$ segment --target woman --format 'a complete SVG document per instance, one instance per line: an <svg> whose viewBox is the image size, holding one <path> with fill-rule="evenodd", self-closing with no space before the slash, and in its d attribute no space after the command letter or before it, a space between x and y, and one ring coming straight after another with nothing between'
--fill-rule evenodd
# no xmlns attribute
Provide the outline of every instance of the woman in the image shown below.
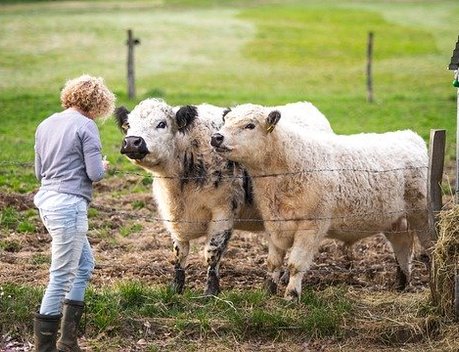
<svg viewBox="0 0 459 352"><path fill-rule="evenodd" d="M90 245L87 238L88 225L87 208L92 196L92 183L101 180L109 164L102 159L100 136L94 119L111 115L114 109L115 96L108 89L101 78L84 75L67 82L61 93L61 101L64 111L52 115L40 123L35 133L35 175L42 184L34 199L42 220L52 238L51 249L51 261L49 281L38 312L35 316L34 323L35 347L37 351L80 351L77 341L77 328L83 312L85 291L94 267L94 261ZM56 347L57 333L60 324L61 335Z"/></svg>

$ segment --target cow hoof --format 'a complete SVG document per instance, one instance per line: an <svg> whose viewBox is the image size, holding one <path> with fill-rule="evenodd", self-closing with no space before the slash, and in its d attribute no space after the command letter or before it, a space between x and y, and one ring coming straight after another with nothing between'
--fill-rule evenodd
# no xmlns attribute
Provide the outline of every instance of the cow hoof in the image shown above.
<svg viewBox="0 0 459 352"><path fill-rule="evenodd" d="M285 297L284 297L286 301L297 303L300 301L300 297L299 293L295 290L290 290L285 293Z"/></svg>
<svg viewBox="0 0 459 352"><path fill-rule="evenodd" d="M283 269L285 270L282 270L280 281L283 285L287 285L289 281L290 275L289 270Z"/></svg>
<svg viewBox="0 0 459 352"><path fill-rule="evenodd" d="M270 278L268 278L265 282L264 287L265 285L265 289L269 295L273 295L277 294L278 285Z"/></svg>
<svg viewBox="0 0 459 352"><path fill-rule="evenodd" d="M217 296L220 292L219 280L218 279L216 276L210 276L207 283L207 287L205 291L205 295L208 296Z"/></svg>
<svg viewBox="0 0 459 352"><path fill-rule="evenodd" d="M409 281L407 276L401 269L397 267L396 279L395 288L398 292L402 292L405 291L408 285L408 281Z"/></svg>
<svg viewBox="0 0 459 352"><path fill-rule="evenodd" d="M426 269L430 270L431 264L431 260L428 254L424 253L420 255L420 261L425 265Z"/></svg>
<svg viewBox="0 0 459 352"><path fill-rule="evenodd" d="M204 295L207 296L218 296L219 292L220 294L220 289L217 287L218 288L212 287L208 287L205 291Z"/></svg>
<svg viewBox="0 0 459 352"><path fill-rule="evenodd" d="M183 294L184 290L184 283L179 283L175 281L171 283L171 288L173 292L179 294Z"/></svg>
<svg viewBox="0 0 459 352"><path fill-rule="evenodd" d="M172 289L175 293L182 294L184 290L185 284L185 274L183 270L184 269L180 270L176 270L174 280L171 285Z"/></svg>

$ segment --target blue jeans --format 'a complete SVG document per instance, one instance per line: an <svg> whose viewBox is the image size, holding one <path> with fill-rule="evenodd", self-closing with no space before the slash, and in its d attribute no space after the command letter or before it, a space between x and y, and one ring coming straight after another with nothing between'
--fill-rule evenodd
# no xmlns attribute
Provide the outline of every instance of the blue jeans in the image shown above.
<svg viewBox="0 0 459 352"><path fill-rule="evenodd" d="M88 230L87 202L83 199L78 203L50 210L40 208L40 216L44 224L52 238L51 261L49 282L42 300L40 310L40 314L49 315L56 315L61 313L63 299L80 301L84 301L84 293L94 268L94 260L91 248L86 235Z"/></svg>

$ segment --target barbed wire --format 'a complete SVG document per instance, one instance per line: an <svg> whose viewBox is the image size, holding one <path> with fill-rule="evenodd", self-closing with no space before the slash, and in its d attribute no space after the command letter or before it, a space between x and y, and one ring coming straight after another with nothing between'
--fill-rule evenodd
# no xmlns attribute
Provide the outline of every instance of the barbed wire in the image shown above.
<svg viewBox="0 0 459 352"><path fill-rule="evenodd" d="M3 166L34 166L34 162L26 161L20 161L4 160L0 160L0 165Z"/></svg>
<svg viewBox="0 0 459 352"><path fill-rule="evenodd" d="M401 168L385 169L366 169L350 168L310 169L305 169L296 171L276 173L262 174L250 174L249 177L252 178L263 178L276 177L293 176L301 174L313 173L330 172L342 172L346 171L355 172L378 173L383 173L401 171L419 169L428 169L428 166L414 166L410 167ZM152 177L160 179L173 179L188 180L205 179L209 176L170 176L152 175ZM219 175L218 177L222 179L243 179L247 177L243 175ZM114 170L114 173L126 174L130 174L143 175L141 174L126 171Z"/></svg>
<svg viewBox="0 0 459 352"><path fill-rule="evenodd" d="M411 166L387 169L376 169L354 168L321 168L305 169L294 171L275 173L259 174L249 175L250 178L261 178L278 177L293 176L303 174L311 173L334 172L354 172L377 173L384 173L410 170L423 169L427 170L428 166L423 165L421 166ZM126 171L115 169L113 169L108 172L112 174L133 175L147 177L151 177L159 179L197 180L202 180L207 178L210 176L173 176L153 175L147 172L143 173L131 171ZM4 161L0 161L0 165L5 166L34 166L34 162L2 160ZM218 175L218 178L223 179L242 179L247 178L247 176L241 175Z"/></svg>
<svg viewBox="0 0 459 352"><path fill-rule="evenodd" d="M385 211L355 212L344 216L316 217L307 216L291 218L275 219L247 218L235 218L195 220L177 220L158 217L143 217L137 213L135 218L142 218L147 222L153 222L177 224L200 225L215 223L233 222L234 223L271 223L290 222L313 221L330 221L335 220L348 221L365 218L380 218L384 216L398 214L406 216L408 213L423 212L427 212L427 208L413 208ZM355 168L307 169L295 171L254 175L250 175L251 178L282 177L291 176L300 174L320 172L355 172L378 173L384 173L418 169L428 169L428 166L412 166L388 169L365 169ZM145 177L186 180L203 179L207 176L193 176L189 177L173 176L157 176L146 173L113 169L109 172L113 174L130 175ZM125 212L118 209L104 207L93 203L93 208L109 213L114 213L132 218L132 212ZM33 166L34 162L24 161L0 160L0 165L21 166ZM362 230L356 229L354 230L342 230L341 233L349 233L374 234L376 231ZM219 178L236 179L246 178L248 176L240 175L219 175ZM280 228L279 231L291 232L293 230ZM429 231L424 229L409 229L415 231ZM389 233L407 232L401 231L390 230ZM296 228L295 231L308 230L307 228L301 229ZM191 234L206 234L201 232L190 233Z"/></svg>
<svg viewBox="0 0 459 352"><path fill-rule="evenodd" d="M384 215L395 215L393 214L407 215L408 213L427 212L427 208L421 207L414 207L414 208L395 210L395 211L368 212L356 213L345 216L323 217L302 217L286 219L272 219L250 218L235 218L198 220L176 220L154 217L145 216L137 213L135 217L149 223L169 223L195 225L205 225L211 223L233 222L236 223L257 223L274 222L272 223L287 222L314 221L335 220L353 220L357 218L370 217L368 216L380 217ZM129 212L93 204L94 208L107 213L111 213L115 212L114 216L120 215L132 218L132 212ZM340 233L376 234L378 231L373 230L364 230L354 229L352 230L339 230ZM191 234L195 235L199 234L204 235L208 233L206 232L199 231L193 232L187 231L187 234ZM405 233L408 231L400 230L387 230L388 233ZM427 229L410 229L408 230L419 232L427 232L431 230ZM284 229L280 228L275 230L279 232L292 232L292 229ZM294 231L310 230L310 228L296 228ZM254 230L251 232L260 232L258 231Z"/></svg>

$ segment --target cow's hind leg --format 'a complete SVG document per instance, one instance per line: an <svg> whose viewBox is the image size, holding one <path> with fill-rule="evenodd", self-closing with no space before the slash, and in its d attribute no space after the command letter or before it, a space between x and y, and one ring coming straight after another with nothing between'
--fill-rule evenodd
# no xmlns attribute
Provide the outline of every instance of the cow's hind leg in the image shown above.
<svg viewBox="0 0 459 352"><path fill-rule="evenodd" d="M185 284L185 270L186 260L189 253L189 241L180 241L176 239L173 239L173 245L175 256L174 264L175 274L174 280L172 284L172 287L174 291L180 294L183 293L184 288Z"/></svg>
<svg viewBox="0 0 459 352"><path fill-rule="evenodd" d="M396 233L385 234L386 238L388 239L392 246L397 263L396 289L400 291L404 290L410 282L411 276L411 267L412 259L414 251L414 233L411 231L404 232L400 232Z"/></svg>

